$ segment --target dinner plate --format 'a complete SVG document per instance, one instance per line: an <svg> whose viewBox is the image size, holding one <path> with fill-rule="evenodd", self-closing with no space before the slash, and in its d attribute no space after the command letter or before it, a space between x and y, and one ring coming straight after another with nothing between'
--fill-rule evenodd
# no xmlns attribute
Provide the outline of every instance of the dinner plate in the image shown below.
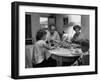
<svg viewBox="0 0 100 81"><path fill-rule="evenodd" d="M77 48L72 50L70 51L72 51L71 54L76 55L81 55L82 54L82 50Z"/></svg>

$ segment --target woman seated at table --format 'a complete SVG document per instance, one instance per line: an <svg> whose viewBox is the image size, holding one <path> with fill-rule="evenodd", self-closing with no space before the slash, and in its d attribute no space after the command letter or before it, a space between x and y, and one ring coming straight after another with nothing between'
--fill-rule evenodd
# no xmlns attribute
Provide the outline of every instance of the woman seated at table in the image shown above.
<svg viewBox="0 0 100 81"><path fill-rule="evenodd" d="M71 40L73 44L74 43L79 43L78 36L79 38L81 27L79 25L75 25L73 28L74 31L76 32Z"/></svg>
<svg viewBox="0 0 100 81"><path fill-rule="evenodd" d="M60 42L60 38L59 34L55 29L55 25L50 25L49 27L49 31L47 32L47 36L46 37L47 41L51 41Z"/></svg>
<svg viewBox="0 0 100 81"><path fill-rule="evenodd" d="M46 33L47 35L46 31L42 30L39 30L36 35L36 41L37 41L34 46L33 53L32 61L33 67L48 67L50 65L49 60L52 62L52 65L56 63L56 61L52 59L46 57L48 56L45 54L49 53L48 50L51 49L46 43L45 41L46 37ZM50 55L49 54L49 56L50 56ZM53 64L53 62L54 62L54 63Z"/></svg>

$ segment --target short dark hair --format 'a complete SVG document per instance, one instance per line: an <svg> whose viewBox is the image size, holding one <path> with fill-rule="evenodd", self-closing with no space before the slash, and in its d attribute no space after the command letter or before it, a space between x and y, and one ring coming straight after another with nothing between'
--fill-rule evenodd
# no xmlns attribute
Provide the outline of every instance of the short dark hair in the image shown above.
<svg viewBox="0 0 100 81"><path fill-rule="evenodd" d="M85 40L83 42L82 40L80 44L81 44L82 51L85 52L89 50L89 41Z"/></svg>
<svg viewBox="0 0 100 81"><path fill-rule="evenodd" d="M37 41L41 40L43 36L47 34L47 32L45 30L41 29L37 31L36 37L36 41Z"/></svg>
<svg viewBox="0 0 100 81"><path fill-rule="evenodd" d="M75 30L78 28L80 31L81 29L82 28L78 25L76 25L72 28Z"/></svg>

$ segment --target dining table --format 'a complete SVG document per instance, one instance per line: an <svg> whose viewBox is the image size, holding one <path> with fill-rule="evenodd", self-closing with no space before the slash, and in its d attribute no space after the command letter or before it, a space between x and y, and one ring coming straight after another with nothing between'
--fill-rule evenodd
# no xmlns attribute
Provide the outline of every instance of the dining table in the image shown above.
<svg viewBox="0 0 100 81"><path fill-rule="evenodd" d="M50 54L49 56L56 60L57 62L57 66L62 66L63 64L63 62L70 63L74 63L78 58L84 54L81 49L82 48L74 48L72 45L71 48L58 47L51 50L48 50ZM31 58L27 60L31 60L32 60L32 56L33 50L34 45L26 45L25 49L26 53L25 51L26 54L25 55L29 57ZM30 61L30 62L31 62L32 61Z"/></svg>
<svg viewBox="0 0 100 81"><path fill-rule="evenodd" d="M76 49L72 48L68 49L70 48L55 48L57 49L49 50L50 54L51 52L51 57L57 61L57 66L62 66L63 64L63 62L69 63L73 63L83 54L81 50L81 48L74 48Z"/></svg>

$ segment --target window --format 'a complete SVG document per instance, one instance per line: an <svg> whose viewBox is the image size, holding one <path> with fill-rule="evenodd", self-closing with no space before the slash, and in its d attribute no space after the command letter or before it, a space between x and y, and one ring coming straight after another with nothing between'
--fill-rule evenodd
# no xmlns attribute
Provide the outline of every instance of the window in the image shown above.
<svg viewBox="0 0 100 81"><path fill-rule="evenodd" d="M41 28L48 28L48 17L40 17L40 24Z"/></svg>

